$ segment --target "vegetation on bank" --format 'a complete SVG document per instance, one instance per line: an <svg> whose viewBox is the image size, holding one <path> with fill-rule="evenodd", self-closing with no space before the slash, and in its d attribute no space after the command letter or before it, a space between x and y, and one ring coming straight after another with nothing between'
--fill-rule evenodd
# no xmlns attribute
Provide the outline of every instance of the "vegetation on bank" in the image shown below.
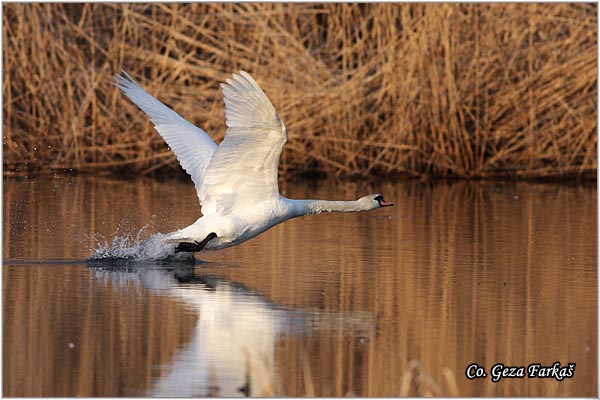
<svg viewBox="0 0 600 400"><path fill-rule="evenodd" d="M4 3L3 8L3 159L5 172L70 169L98 173L129 172L147 174L180 170L178 163L145 116L112 85L114 73L125 69L149 91L220 142L225 132L224 113L219 84L240 68L251 73L274 103L290 134L281 159L281 172L296 173L316 172L333 176L390 175L480 177L541 177L596 176L597 156L597 4L231 4L121 4L34 4Z"/></svg>

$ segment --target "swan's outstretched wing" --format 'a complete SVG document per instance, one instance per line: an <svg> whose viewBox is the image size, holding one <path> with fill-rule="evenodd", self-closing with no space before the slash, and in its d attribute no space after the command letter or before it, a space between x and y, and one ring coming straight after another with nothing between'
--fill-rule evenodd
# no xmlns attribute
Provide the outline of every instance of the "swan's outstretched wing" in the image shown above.
<svg viewBox="0 0 600 400"><path fill-rule="evenodd" d="M167 143L184 169L191 177L198 192L201 187L205 172L211 158L217 147L216 143L206 132L192 124L144 90L133 78L122 70L124 76L116 75L115 86L119 88L143 111L149 116L158 132Z"/></svg>
<svg viewBox="0 0 600 400"><path fill-rule="evenodd" d="M224 97L226 120L228 128L224 139L215 152L209 163L199 194L203 214L207 215L215 212L224 215L236 210L279 196L277 177L280 154L287 139L286 129L268 98L251 76L242 70L221 86Z"/></svg>

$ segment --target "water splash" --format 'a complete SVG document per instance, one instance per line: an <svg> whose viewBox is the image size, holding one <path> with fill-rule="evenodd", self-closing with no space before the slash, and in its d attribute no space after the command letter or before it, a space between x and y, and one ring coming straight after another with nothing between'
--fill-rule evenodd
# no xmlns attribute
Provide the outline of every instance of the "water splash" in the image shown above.
<svg viewBox="0 0 600 400"><path fill-rule="evenodd" d="M120 233L120 228L116 231L113 239L110 243L106 238L99 234L95 236L96 245L93 250L91 260L97 261L104 260L118 260L141 261L166 260L172 259L183 260L194 259L193 253L175 253L175 248L176 244L168 240L168 234L157 233L145 239L142 238L148 226L144 226L136 234L126 233Z"/></svg>

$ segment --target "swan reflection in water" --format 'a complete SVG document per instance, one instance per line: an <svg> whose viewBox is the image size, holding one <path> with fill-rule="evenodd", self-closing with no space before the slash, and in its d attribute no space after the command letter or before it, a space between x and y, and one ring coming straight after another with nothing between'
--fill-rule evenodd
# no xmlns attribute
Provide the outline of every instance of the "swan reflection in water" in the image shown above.
<svg viewBox="0 0 600 400"><path fill-rule="evenodd" d="M181 302L197 313L198 318L189 342L179 349L169 364L161 366L163 374L154 380L147 395L162 397L219 396L227 397L246 396L271 396L278 385L275 364L275 350L277 338L282 335L312 335L335 329L345 336L374 337L376 320L372 314L367 312L344 312L293 310L277 305L263 295L240 284L202 273L201 269L193 266L170 266L163 264L159 265L113 266L91 265L99 279L111 281L113 287L125 289L133 283L144 287L159 295L166 295Z"/></svg>

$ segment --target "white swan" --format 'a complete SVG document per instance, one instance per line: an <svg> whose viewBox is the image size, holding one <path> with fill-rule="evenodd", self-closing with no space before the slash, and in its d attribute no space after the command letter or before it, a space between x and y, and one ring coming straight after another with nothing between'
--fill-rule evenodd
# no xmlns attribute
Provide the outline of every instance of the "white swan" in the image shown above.
<svg viewBox="0 0 600 400"><path fill-rule="evenodd" d="M215 250L237 245L288 219L310 214L318 214L322 212L350 212L365 211L394 205L385 201L382 195L376 194L365 196L355 201L293 200L280 196L277 182L279 158L287 137L287 130L268 98L249 74L242 71L221 86L224 97L227 129L224 139L218 146L203 130L195 126L145 91L133 78L123 71L123 76L117 74L115 84L142 110L149 116L158 132L174 152L181 165L190 176L195 185L200 202L203 216L190 226L167 235L167 239L173 243L175 252L192 252L204 249Z"/></svg>

